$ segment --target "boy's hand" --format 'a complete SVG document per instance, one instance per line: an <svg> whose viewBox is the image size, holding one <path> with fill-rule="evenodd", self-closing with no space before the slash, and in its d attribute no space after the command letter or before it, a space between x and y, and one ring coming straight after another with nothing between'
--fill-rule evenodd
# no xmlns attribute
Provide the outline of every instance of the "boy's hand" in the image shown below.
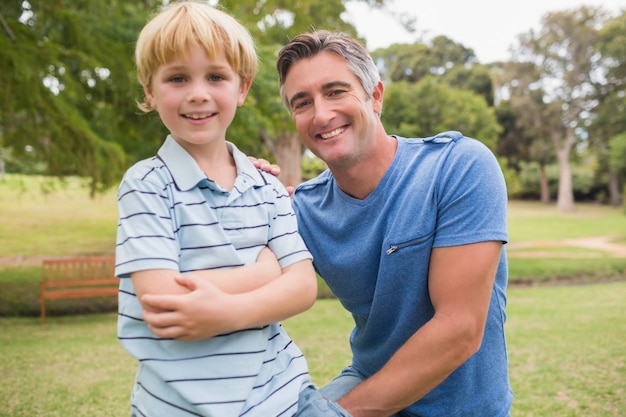
<svg viewBox="0 0 626 417"><path fill-rule="evenodd" d="M190 292L186 294L159 295L147 294L142 297L142 304L149 308L144 309L143 318L148 325L151 332L160 337L182 340L198 340L214 336L238 328L234 321L238 315L237 310L240 306L236 302L236 297L224 292L208 281L200 277L191 274L175 277L177 283L188 288Z"/></svg>

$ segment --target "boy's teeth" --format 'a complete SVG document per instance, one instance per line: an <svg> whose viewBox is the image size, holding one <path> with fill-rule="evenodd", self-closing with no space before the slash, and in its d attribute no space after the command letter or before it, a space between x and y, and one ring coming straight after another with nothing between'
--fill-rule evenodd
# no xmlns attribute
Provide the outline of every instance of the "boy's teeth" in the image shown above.
<svg viewBox="0 0 626 417"><path fill-rule="evenodd" d="M210 116L208 115L210 114L189 114L191 115L187 115L186 117L197 120L198 119L202 119Z"/></svg>
<svg viewBox="0 0 626 417"><path fill-rule="evenodd" d="M323 139L327 139L335 136L341 133L346 129L343 128L338 128L328 133L320 134L320 135Z"/></svg>

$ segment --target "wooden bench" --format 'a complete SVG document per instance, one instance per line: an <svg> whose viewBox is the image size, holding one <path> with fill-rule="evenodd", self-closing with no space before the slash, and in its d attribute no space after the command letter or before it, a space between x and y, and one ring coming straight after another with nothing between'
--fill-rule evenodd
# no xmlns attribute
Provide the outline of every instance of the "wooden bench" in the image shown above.
<svg viewBox="0 0 626 417"><path fill-rule="evenodd" d="M46 300L59 299L111 296L118 294L119 281L114 274L115 258L111 256L91 256L87 257L75 257L43 260L41 270L42 271L40 300L41 308L41 322L45 324L46 316Z"/></svg>

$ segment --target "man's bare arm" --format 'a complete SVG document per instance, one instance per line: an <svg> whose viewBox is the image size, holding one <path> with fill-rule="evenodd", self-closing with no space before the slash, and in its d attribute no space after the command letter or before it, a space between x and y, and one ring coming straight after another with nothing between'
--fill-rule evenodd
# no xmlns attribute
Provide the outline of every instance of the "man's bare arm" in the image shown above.
<svg viewBox="0 0 626 417"><path fill-rule="evenodd" d="M494 280L501 251L501 242L483 242L469 245L433 249L429 274L430 294L435 311L434 317L421 328L398 350L381 370L340 399L338 403L355 417L379 417L388 416L411 405L432 390L479 349L483 337Z"/></svg>

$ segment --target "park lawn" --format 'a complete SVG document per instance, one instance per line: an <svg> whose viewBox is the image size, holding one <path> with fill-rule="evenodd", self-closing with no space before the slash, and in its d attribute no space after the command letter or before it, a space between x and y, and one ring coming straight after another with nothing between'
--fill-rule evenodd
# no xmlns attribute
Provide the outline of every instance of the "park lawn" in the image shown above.
<svg viewBox="0 0 626 417"><path fill-rule="evenodd" d="M0 224L0 256L54 256L104 254L113 254L117 224L116 190L112 189L101 195L90 198L83 179L71 177L62 182L45 177L13 175L8 173L5 181L0 181L0 219L11 219ZM626 242L626 216L621 208L579 203L575 212L565 213L558 210L555 204L548 205L537 202L509 201L508 224L511 245L525 242L568 239L584 237L611 236L615 242Z"/></svg>
<svg viewBox="0 0 626 417"><path fill-rule="evenodd" d="M614 257L585 258L579 249L558 245L545 252L548 256L541 258L509 257L510 281L520 283L621 281L603 284L522 288L516 285L509 289L508 326L512 386L516 395L512 416L622 416L626 407L626 312L624 307L626 259ZM0 416L109 416L128 415L128 398L135 369L134 362L117 343L115 332L115 313L52 317L42 326L37 317L0 318L0 354L3 382L0 386ZM69 178L63 186L50 184L46 178L10 176L0 187L0 257L113 254L117 219L115 189L90 200L79 179ZM554 207L537 203L512 201L509 206L510 243L555 240L612 235L614 242L626 243L626 218L621 209L580 203L575 213L562 213ZM347 339L351 326L350 318L336 300L319 300L310 311L285 322L285 326L307 356L315 383L324 384L349 361ZM0 284L9 298L0 297L0 303L13 313L22 307L25 314L37 313L37 267L0 266ZM565 249L575 257L563 258L558 255Z"/></svg>
<svg viewBox="0 0 626 417"><path fill-rule="evenodd" d="M509 289L507 334L509 345L511 384L516 394L512 414L516 417L546 416L557 417L581 416L610 417L623 416L626 409L626 314L626 282L579 286L558 286ZM103 417L128 415L128 400L136 365L116 341L116 314L97 314L84 316L53 317L43 326L37 318L0 318L0 354L3 382L0 386L0 416L78 416ZM314 381L319 385L326 384L350 359L347 339L351 326L351 319L336 300L318 300L312 309L285 322L284 326L307 356Z"/></svg>
<svg viewBox="0 0 626 417"><path fill-rule="evenodd" d="M576 203L576 211L567 213L559 210L554 203L548 205L534 201L510 201L508 208L508 222L510 238L510 243L541 241L553 241L586 237L609 236L614 236L614 241L618 242L626 240L626 216L622 208L586 203Z"/></svg>
<svg viewBox="0 0 626 417"><path fill-rule="evenodd" d="M7 179L0 183L0 219L11 219L0 224L0 256L54 256L112 254L114 250L117 219L116 196L115 190L90 198L82 179L71 177L62 182L52 181L46 177L7 175Z"/></svg>

